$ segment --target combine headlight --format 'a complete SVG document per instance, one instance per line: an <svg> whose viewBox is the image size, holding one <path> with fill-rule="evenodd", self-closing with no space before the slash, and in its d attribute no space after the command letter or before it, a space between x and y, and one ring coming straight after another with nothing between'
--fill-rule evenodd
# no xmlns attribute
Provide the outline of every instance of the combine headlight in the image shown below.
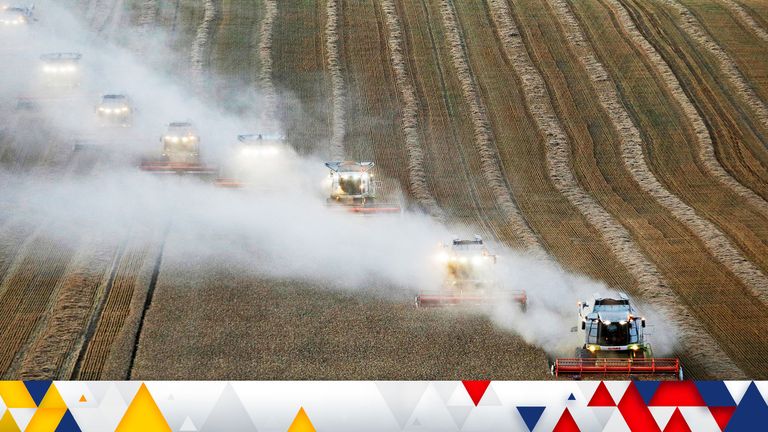
<svg viewBox="0 0 768 432"><path fill-rule="evenodd" d="M447 253L440 253L436 255L436 258L437 262L442 263L446 263L449 261L449 257Z"/></svg>
<svg viewBox="0 0 768 432"><path fill-rule="evenodd" d="M475 265L481 265L484 261L483 257L481 256L474 256L472 259L472 264Z"/></svg>
<svg viewBox="0 0 768 432"><path fill-rule="evenodd" d="M635 351L639 350L640 348L640 346L638 344L628 345L628 349Z"/></svg>
<svg viewBox="0 0 768 432"><path fill-rule="evenodd" d="M613 323L609 320L602 320L602 323L605 325L609 325Z"/></svg>
<svg viewBox="0 0 768 432"><path fill-rule="evenodd" d="M626 325L627 323L627 321L626 320L623 320L619 321L619 324L622 325Z"/></svg>
<svg viewBox="0 0 768 432"><path fill-rule="evenodd" d="M593 353L596 351L600 350L600 349L599 345L587 345L587 349L591 352Z"/></svg>

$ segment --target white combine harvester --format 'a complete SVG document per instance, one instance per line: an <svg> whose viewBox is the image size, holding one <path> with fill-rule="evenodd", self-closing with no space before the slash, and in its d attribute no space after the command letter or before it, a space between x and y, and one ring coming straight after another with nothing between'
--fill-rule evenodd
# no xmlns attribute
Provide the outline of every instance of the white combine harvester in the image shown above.
<svg viewBox="0 0 768 432"><path fill-rule="evenodd" d="M16 6L4 5L0 10L0 28L24 27L35 20L33 13L34 6Z"/></svg>
<svg viewBox="0 0 768 432"><path fill-rule="evenodd" d="M173 122L168 124L166 133L160 139L162 146L162 154L160 159L147 159L142 161L140 168L145 171L160 174L187 174L204 176L216 174L217 169L202 164L200 156L200 139L196 129L190 122Z"/></svg>
<svg viewBox="0 0 768 432"><path fill-rule="evenodd" d="M268 184L272 175L279 176L282 168L280 161L284 162L295 154L289 146L285 135L277 133L259 133L257 134L246 134L238 136L238 142L234 149L234 159L230 167L216 182L217 186L225 188L236 188L264 186Z"/></svg>
<svg viewBox="0 0 768 432"><path fill-rule="evenodd" d="M436 259L444 276L443 290L436 292L422 292L416 298L416 307L442 307L466 305L482 305L493 304L505 301L511 301L519 304L524 311L527 307L527 293L523 290L502 290L499 286L495 269L498 257L491 253L480 236L475 235L473 239L455 239L449 244L441 244Z"/></svg>
<svg viewBox="0 0 768 432"><path fill-rule="evenodd" d="M134 109L130 99L126 95L120 94L103 94L100 100L96 107L96 113L102 125L107 126L130 127L132 124Z"/></svg>
<svg viewBox="0 0 768 432"><path fill-rule="evenodd" d="M365 161L361 162L353 161L334 161L324 163L330 170L330 195L327 199L328 205L340 206L351 212L364 214L401 213L401 206L380 202L377 193L377 189L380 184L374 177L373 168L375 163Z"/></svg>
<svg viewBox="0 0 768 432"><path fill-rule="evenodd" d="M595 295L591 311L586 310L591 306L585 302L578 302L580 326L584 333L584 345L576 349L576 358L558 358L551 366L552 373L558 377L562 375L581 377L587 375L649 376L653 377L664 376L672 376L678 379L683 379L683 370L679 360L675 358L654 358L651 346L646 337L646 320L631 306L629 297L621 292L616 298ZM575 328L571 331L579 331Z"/></svg>
<svg viewBox="0 0 768 432"><path fill-rule="evenodd" d="M42 64L41 68L43 83L48 89L70 89L79 87L81 78L80 61L82 57L81 53L67 52L53 53L45 54L40 57Z"/></svg>

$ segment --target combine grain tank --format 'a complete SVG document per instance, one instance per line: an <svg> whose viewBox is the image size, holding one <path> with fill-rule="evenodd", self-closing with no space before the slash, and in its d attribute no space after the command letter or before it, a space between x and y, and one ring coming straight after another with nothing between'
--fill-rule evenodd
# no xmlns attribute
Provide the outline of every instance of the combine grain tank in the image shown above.
<svg viewBox="0 0 768 432"><path fill-rule="evenodd" d="M150 159L142 161L140 168L145 171L161 174L213 175L217 172L215 168L204 165L201 160L199 151L200 139L196 130L190 122L173 122L168 125L166 133L161 137L162 149L162 155L160 159Z"/></svg>
<svg viewBox="0 0 768 432"><path fill-rule="evenodd" d="M375 163L365 161L361 162L353 161L335 161L324 163L330 170L330 195L327 199L328 205L340 206L352 212L364 214L401 213L401 206L394 204L380 201L377 195L377 189L380 183L374 179L373 167Z"/></svg>
<svg viewBox="0 0 768 432"><path fill-rule="evenodd" d="M99 103L96 107L96 113L100 121L103 126L110 126L127 127L131 126L133 117L134 109L130 100L126 95L120 94L103 94Z"/></svg>

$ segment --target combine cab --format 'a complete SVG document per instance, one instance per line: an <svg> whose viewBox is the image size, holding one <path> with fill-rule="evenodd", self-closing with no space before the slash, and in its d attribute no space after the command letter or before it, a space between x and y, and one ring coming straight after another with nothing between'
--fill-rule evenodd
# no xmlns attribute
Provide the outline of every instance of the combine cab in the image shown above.
<svg viewBox="0 0 768 432"><path fill-rule="evenodd" d="M235 149L235 160L230 169L221 177L216 180L216 185L225 188L241 188L252 185L254 181L258 182L261 176L269 176L274 168L274 162L292 154L292 150L288 147L285 136L281 134L247 134L238 136L238 143Z"/></svg>
<svg viewBox="0 0 768 432"><path fill-rule="evenodd" d="M106 126L131 127L134 109L130 100L126 95L118 94L106 94L101 97L100 103L96 106L96 113L102 125Z"/></svg>
<svg viewBox="0 0 768 432"><path fill-rule="evenodd" d="M82 55L78 53L49 53L41 56L42 66L42 75L45 86L52 89L69 89L79 87L81 75L80 66L80 62Z"/></svg>
<svg viewBox="0 0 768 432"><path fill-rule="evenodd" d="M378 202L377 189L379 183L374 178L372 170L374 166L374 162L336 161L324 163L330 169L331 189L330 197L326 200L329 205L339 205L351 212L364 214L401 213L401 206Z"/></svg>
<svg viewBox="0 0 768 432"><path fill-rule="evenodd" d="M497 256L490 253L479 235L470 240L454 239L450 245L442 245L437 257L438 262L445 274L444 289L440 292L422 292L416 298L416 307L442 307L466 305L488 305L506 301L512 301L518 303L524 311L527 307L527 297L526 292L521 290L505 291L499 289L496 282L495 265L497 261Z"/></svg>
<svg viewBox="0 0 768 432"><path fill-rule="evenodd" d="M161 174L215 175L216 169L202 164L199 154L199 137L191 122L175 122L169 124L167 131L161 138L162 148L162 158L155 160L143 160L140 167L144 171Z"/></svg>
<svg viewBox="0 0 768 432"><path fill-rule="evenodd" d="M683 380L683 370L678 358L654 358L650 343L646 340L645 327L645 318L639 316L631 305L628 297L624 294L619 294L618 298L606 298L595 295L593 309L585 314L589 304L578 302L581 329L585 331L585 344L577 349L575 358L556 359L551 368L553 374L557 377L564 375L578 377L594 375L631 377L646 376L655 378L668 376Z"/></svg>

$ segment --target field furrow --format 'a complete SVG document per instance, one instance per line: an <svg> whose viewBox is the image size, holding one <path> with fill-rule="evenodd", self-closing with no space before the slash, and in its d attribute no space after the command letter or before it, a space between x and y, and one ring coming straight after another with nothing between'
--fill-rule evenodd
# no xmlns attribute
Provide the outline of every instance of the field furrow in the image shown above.
<svg viewBox="0 0 768 432"><path fill-rule="evenodd" d="M755 36L767 43L768 43L768 30L751 15L747 9L737 2L733 0L720 0L728 9L734 17L735 19L739 21L741 25L749 29L749 31L753 32Z"/></svg>
<svg viewBox="0 0 768 432"><path fill-rule="evenodd" d="M220 16L220 7L219 0L204 0L204 14L202 20L198 26L194 40L192 44L189 58L191 77L193 84L196 89L202 89L204 81L208 76L208 71L210 63L211 41L216 30L216 26Z"/></svg>
<svg viewBox="0 0 768 432"><path fill-rule="evenodd" d="M272 78L273 68L272 51L274 26L277 15L278 4L276 0L264 0L264 16L260 24L257 43L259 64L258 75L258 80L259 88L263 95L266 106L264 116L268 121L274 121L276 114L277 95L275 89Z"/></svg>

